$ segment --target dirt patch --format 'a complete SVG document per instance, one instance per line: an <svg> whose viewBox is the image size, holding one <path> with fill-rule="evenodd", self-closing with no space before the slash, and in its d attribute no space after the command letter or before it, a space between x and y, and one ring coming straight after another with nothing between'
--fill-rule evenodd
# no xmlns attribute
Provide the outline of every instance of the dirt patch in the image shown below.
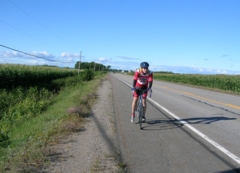
<svg viewBox="0 0 240 173"><path fill-rule="evenodd" d="M43 173L65 173L67 172L72 173L105 172L125 172L122 164L121 163L120 154L117 141L117 136L115 126L114 117L114 113L112 100L112 88L111 84L109 80L105 80L101 82L101 86L98 88L97 95L98 97L96 102L92 109L91 115L87 118L84 127L80 132L74 133L65 137L60 143L49 148L51 154L50 156L50 162L49 166L45 169L40 171Z"/></svg>

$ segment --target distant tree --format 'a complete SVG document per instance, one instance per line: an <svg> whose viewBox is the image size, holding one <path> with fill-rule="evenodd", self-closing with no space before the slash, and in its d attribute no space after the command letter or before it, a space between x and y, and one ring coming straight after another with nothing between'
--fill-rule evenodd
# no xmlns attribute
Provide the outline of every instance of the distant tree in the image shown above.
<svg viewBox="0 0 240 173"><path fill-rule="evenodd" d="M81 62L80 64L80 69L86 69L98 71L102 71L109 70L111 66L107 66L107 67L102 64L97 63L93 62ZM79 61L77 61L74 67L76 69L78 69L79 67Z"/></svg>

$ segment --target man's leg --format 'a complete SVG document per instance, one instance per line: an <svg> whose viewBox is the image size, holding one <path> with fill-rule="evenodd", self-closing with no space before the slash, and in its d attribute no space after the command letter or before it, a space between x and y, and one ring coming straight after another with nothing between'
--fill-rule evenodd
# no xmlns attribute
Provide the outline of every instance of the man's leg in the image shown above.
<svg viewBox="0 0 240 173"><path fill-rule="evenodd" d="M134 115L136 107L138 99L138 97L133 97L132 108L132 112Z"/></svg>
<svg viewBox="0 0 240 173"><path fill-rule="evenodd" d="M142 101L143 101L143 105L145 109L144 110L144 114L146 112L147 106L146 98L143 98Z"/></svg>
<svg viewBox="0 0 240 173"><path fill-rule="evenodd" d="M144 123L146 119L145 116L147 107L146 98L144 98L142 99L143 103L144 111L143 121Z"/></svg>
<svg viewBox="0 0 240 173"><path fill-rule="evenodd" d="M133 97L132 108L131 122L134 122L135 114L135 110L138 99L138 97Z"/></svg>

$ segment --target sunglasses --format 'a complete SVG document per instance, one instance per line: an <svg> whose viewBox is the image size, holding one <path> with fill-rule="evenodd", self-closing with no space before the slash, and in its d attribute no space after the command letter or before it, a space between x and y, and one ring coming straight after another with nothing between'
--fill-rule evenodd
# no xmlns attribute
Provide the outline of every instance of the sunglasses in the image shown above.
<svg viewBox="0 0 240 173"><path fill-rule="evenodd" d="M142 68L145 69L149 69L147 68Z"/></svg>

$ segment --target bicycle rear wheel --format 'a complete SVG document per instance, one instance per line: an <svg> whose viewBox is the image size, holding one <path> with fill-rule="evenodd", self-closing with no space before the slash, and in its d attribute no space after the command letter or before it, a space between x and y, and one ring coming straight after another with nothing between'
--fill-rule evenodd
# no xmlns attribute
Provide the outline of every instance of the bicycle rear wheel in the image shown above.
<svg viewBox="0 0 240 173"><path fill-rule="evenodd" d="M140 128L142 131L142 123L143 111L143 107L141 106L139 110L139 122Z"/></svg>

